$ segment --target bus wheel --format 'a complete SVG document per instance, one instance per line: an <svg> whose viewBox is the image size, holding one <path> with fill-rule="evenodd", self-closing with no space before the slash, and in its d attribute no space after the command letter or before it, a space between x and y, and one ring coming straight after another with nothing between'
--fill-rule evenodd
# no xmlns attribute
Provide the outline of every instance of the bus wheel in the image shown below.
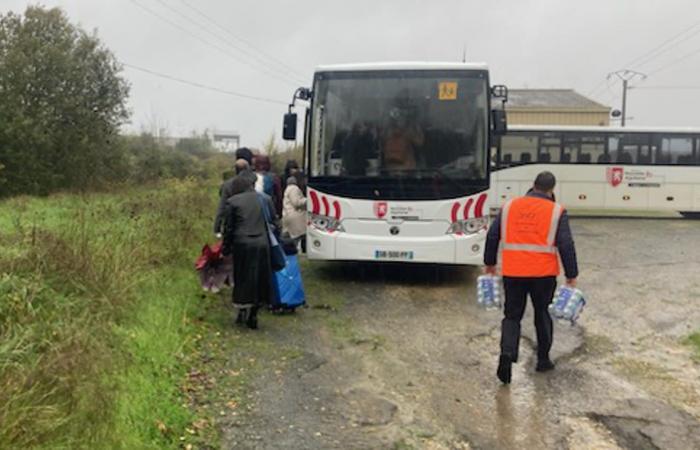
<svg viewBox="0 0 700 450"><path fill-rule="evenodd" d="M681 211L680 213L684 218L689 219L700 220L700 212L694 211L693 212L689 211Z"/></svg>

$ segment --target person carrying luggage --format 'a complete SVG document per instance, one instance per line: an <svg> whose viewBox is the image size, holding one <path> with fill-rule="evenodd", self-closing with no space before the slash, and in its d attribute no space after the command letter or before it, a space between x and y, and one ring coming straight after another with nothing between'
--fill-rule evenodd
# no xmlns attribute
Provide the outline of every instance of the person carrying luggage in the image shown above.
<svg viewBox="0 0 700 450"><path fill-rule="evenodd" d="M576 253L567 213L561 205L555 203L553 194L556 180L552 173L546 171L537 175L532 189L524 196L508 201L492 224L488 232L484 255L485 273L496 275L499 243L502 243L502 273L506 299L502 323L501 344L497 376L505 384L510 384L512 364L517 362L521 329L520 323L524 314L528 295L532 298L537 339L537 372L551 371L554 367L549 355L553 338L553 324L547 308L551 301L556 287L556 279L560 271L558 253L564 267L567 285L575 287L578 274Z"/></svg>
<svg viewBox="0 0 700 450"><path fill-rule="evenodd" d="M254 189L254 178L244 170L232 182L232 195L227 201L225 228L222 251L224 255L232 254L234 262L233 269L234 288L233 293L233 302L238 311L237 323L245 323L250 329L257 329L258 325L257 313L260 308L270 303L273 295L273 278L271 260L271 248L263 205Z"/></svg>

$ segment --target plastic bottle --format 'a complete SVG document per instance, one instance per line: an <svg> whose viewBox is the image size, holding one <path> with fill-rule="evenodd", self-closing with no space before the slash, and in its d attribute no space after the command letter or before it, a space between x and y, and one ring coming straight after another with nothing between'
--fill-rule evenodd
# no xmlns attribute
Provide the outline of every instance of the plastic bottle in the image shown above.
<svg viewBox="0 0 700 450"><path fill-rule="evenodd" d="M578 289L567 286L559 286L551 303L548 308L551 316L556 319L569 321L573 325L579 317L582 310L586 303L583 293Z"/></svg>
<svg viewBox="0 0 700 450"><path fill-rule="evenodd" d="M479 305L487 309L499 309L503 303L503 293L501 277L492 275L482 275L477 278L477 300Z"/></svg>

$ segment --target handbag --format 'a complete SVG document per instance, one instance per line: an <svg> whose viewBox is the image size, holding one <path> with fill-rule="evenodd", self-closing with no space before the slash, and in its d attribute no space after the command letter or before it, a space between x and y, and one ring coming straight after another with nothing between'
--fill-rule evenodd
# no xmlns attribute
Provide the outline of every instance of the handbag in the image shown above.
<svg viewBox="0 0 700 450"><path fill-rule="evenodd" d="M269 224L270 220L269 213L266 206L263 201L262 196L258 194L258 200L262 209L267 233L270 246L270 259L272 270L276 272L285 268L286 264L286 260L284 252Z"/></svg>

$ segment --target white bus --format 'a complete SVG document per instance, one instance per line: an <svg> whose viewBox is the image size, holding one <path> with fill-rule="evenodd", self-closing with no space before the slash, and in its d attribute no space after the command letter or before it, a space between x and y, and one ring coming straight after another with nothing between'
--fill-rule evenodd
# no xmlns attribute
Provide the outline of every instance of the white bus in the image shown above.
<svg viewBox="0 0 700 450"><path fill-rule="evenodd" d="M700 210L700 129L566 126L509 126L507 134L493 139L492 156L492 184L491 207L499 207L509 198L525 194L539 171L550 170L557 178L556 196L568 209L613 214L628 212L677 212L689 217L697 217Z"/></svg>
<svg viewBox="0 0 700 450"><path fill-rule="evenodd" d="M310 100L305 123L305 165L308 176L308 213L307 247L309 259L353 261L393 261L423 263L480 264L488 221L490 131L504 132L505 118L501 109L491 113L491 96L508 97L504 86L489 88L489 73L486 65L457 63L381 63L326 66L316 69L312 90L299 89L293 99ZM290 111L285 117L285 139L295 139L297 116Z"/></svg>

